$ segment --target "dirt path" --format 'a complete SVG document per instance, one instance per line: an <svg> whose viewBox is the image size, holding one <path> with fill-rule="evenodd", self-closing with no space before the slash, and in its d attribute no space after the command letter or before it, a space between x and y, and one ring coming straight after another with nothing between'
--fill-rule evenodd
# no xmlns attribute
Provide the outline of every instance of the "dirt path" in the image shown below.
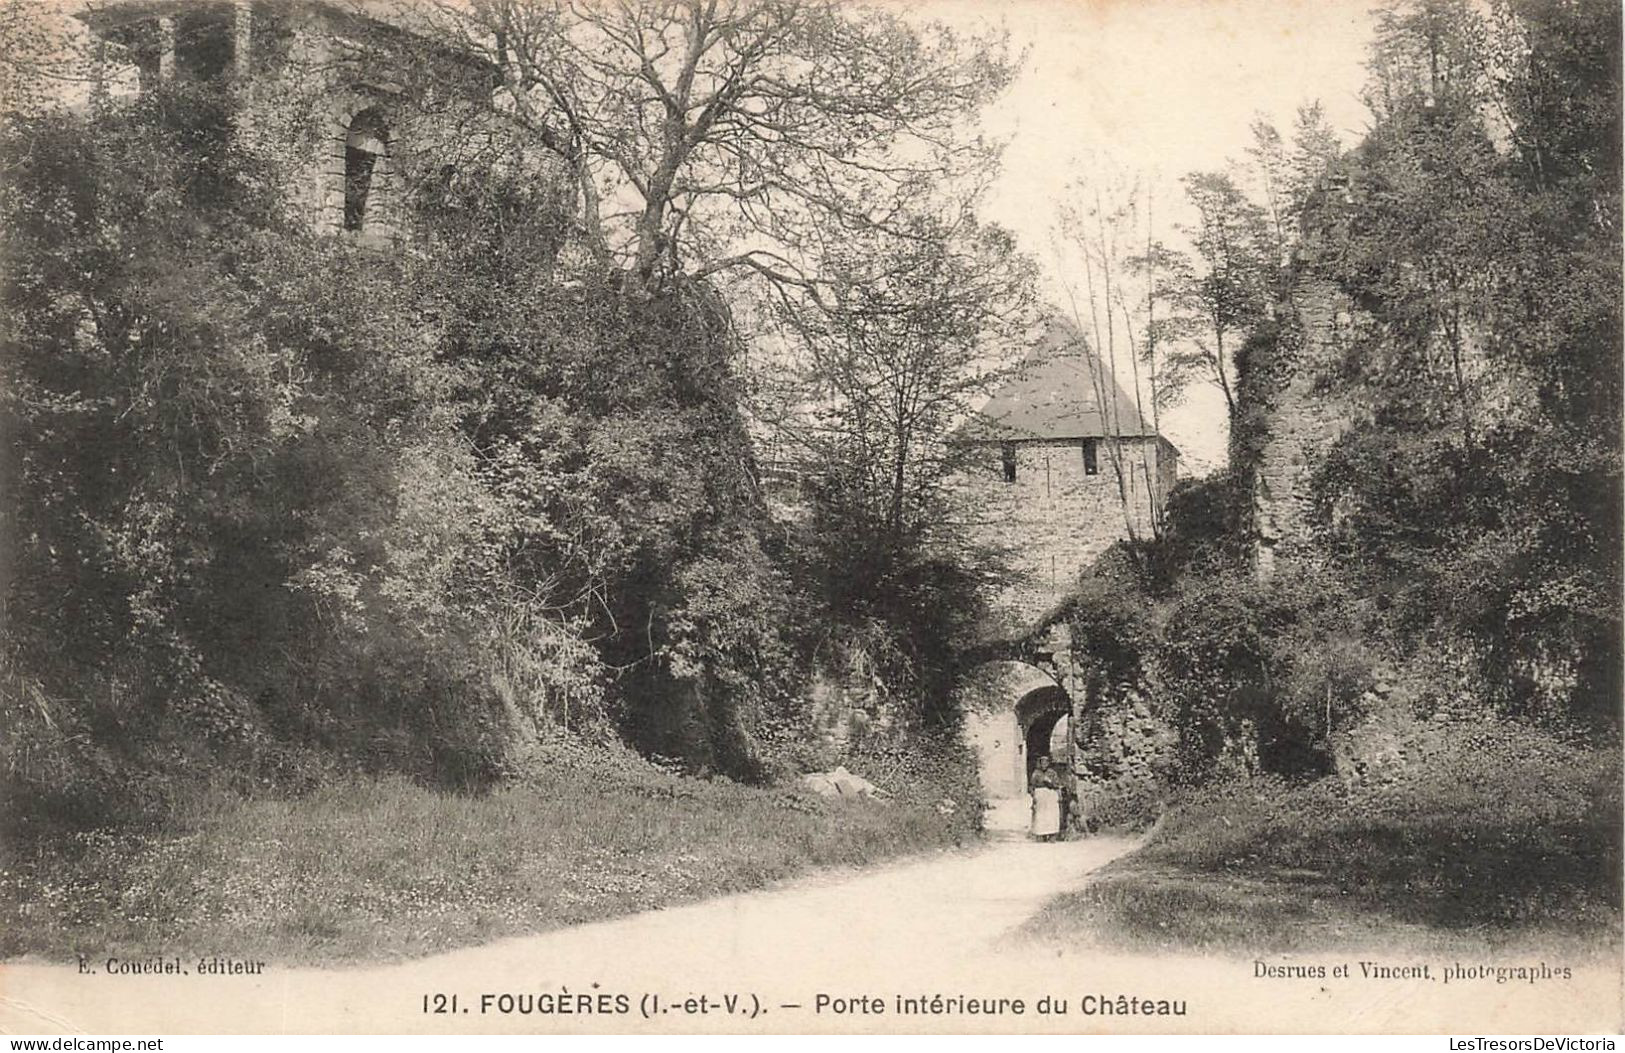
<svg viewBox="0 0 1625 1053"><path fill-rule="evenodd" d="M0 967L0 1028L13 1033L166 1033L225 1030L253 1032L874 1031L1104 1031L1405 1030L1488 1025L1481 999L1408 985L1329 987L1254 979L1251 961L1100 954L1026 940L1013 934L1052 895L1084 884L1088 873L1133 847L1131 841L1104 838L1045 846L1006 836L974 851L940 854L862 872L827 872L777 888L487 945L393 966L342 970L270 969L262 977L82 977L72 968L18 964ZM1529 1029L1582 1030L1617 1026L1616 1016L1597 1020L1597 1008L1618 1004L1598 996L1596 987L1569 984L1560 992L1491 988L1492 1001L1511 1011L1536 1014ZM933 995L1023 1000L1020 1015L1006 1001L1001 1015L984 1015L968 1003L934 1003L946 1012L900 1013L897 999L924 996L927 1011ZM1101 1015L1099 1001L1119 994L1184 1006L1184 1016ZM436 995L457 995L456 1013L423 1012ZM1037 1014L1037 1001L1047 997L1068 1003L1067 1015ZM577 1010L583 994L598 1012L559 1013L557 995Z"/></svg>

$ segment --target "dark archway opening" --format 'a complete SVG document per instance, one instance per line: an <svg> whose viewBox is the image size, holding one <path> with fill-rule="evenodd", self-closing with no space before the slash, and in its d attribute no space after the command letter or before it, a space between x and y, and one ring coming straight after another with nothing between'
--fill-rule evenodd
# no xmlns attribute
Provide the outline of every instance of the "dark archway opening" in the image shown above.
<svg viewBox="0 0 1625 1053"><path fill-rule="evenodd" d="M1069 697L1058 687L1044 687L1031 692L1019 701L1015 713L1023 736L1024 775L1029 782L1040 757L1049 756L1053 763L1064 768L1069 764L1070 758L1063 749L1062 755L1055 755L1052 745L1057 728L1063 720L1069 720L1071 708Z"/></svg>
<svg viewBox="0 0 1625 1053"><path fill-rule="evenodd" d="M1037 718L1025 731L1026 772L1029 780L1041 757L1049 756L1053 764L1064 764L1066 757L1054 755L1052 742L1057 725L1068 715L1064 712L1052 712Z"/></svg>

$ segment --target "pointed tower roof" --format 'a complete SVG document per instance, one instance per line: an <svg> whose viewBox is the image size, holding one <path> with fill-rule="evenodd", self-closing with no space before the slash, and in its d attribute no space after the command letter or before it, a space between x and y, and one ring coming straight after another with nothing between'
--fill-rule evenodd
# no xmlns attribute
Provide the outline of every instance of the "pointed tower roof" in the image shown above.
<svg viewBox="0 0 1625 1053"><path fill-rule="evenodd" d="M1056 317L1045 322L1031 350L1000 389L954 433L954 440L968 442L1155 436L1157 430L1141 417L1133 397L1125 392L1074 326Z"/></svg>

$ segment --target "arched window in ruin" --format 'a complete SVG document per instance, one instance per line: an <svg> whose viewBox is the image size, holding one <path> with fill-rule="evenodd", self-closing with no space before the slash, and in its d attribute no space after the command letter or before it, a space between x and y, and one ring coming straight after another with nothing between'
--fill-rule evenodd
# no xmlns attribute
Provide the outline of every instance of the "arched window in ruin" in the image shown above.
<svg viewBox="0 0 1625 1053"><path fill-rule="evenodd" d="M373 107L358 113L351 119L345 141L343 229L356 232L368 231L379 212L379 191L388 155L388 129L380 113Z"/></svg>

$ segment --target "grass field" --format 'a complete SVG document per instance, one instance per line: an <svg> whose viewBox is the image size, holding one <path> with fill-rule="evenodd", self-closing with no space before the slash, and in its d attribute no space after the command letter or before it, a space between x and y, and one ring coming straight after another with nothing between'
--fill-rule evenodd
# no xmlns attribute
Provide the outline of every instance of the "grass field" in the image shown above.
<svg viewBox="0 0 1625 1053"><path fill-rule="evenodd" d="M1245 954L1402 945L1417 950L1553 949L1577 952L1616 947L1620 930L1621 816L1620 754L1496 726L1453 730L1437 753L1391 780L1350 789L1334 778L1299 785L1266 778L1211 786L1191 794L1169 810L1142 849L1104 869L1087 887L1052 901L1028 929L1046 939L1119 947Z"/></svg>
<svg viewBox="0 0 1625 1053"><path fill-rule="evenodd" d="M492 793L456 796L398 779L359 778L297 798L246 800L221 793L199 794L158 830L104 830L5 841L0 874L0 956L211 954L289 962L341 962L405 957L751 888L819 865L857 865L974 837L977 811L964 808L946 816L923 793L883 803L830 801L797 793L673 776L619 751L562 756Z"/></svg>

